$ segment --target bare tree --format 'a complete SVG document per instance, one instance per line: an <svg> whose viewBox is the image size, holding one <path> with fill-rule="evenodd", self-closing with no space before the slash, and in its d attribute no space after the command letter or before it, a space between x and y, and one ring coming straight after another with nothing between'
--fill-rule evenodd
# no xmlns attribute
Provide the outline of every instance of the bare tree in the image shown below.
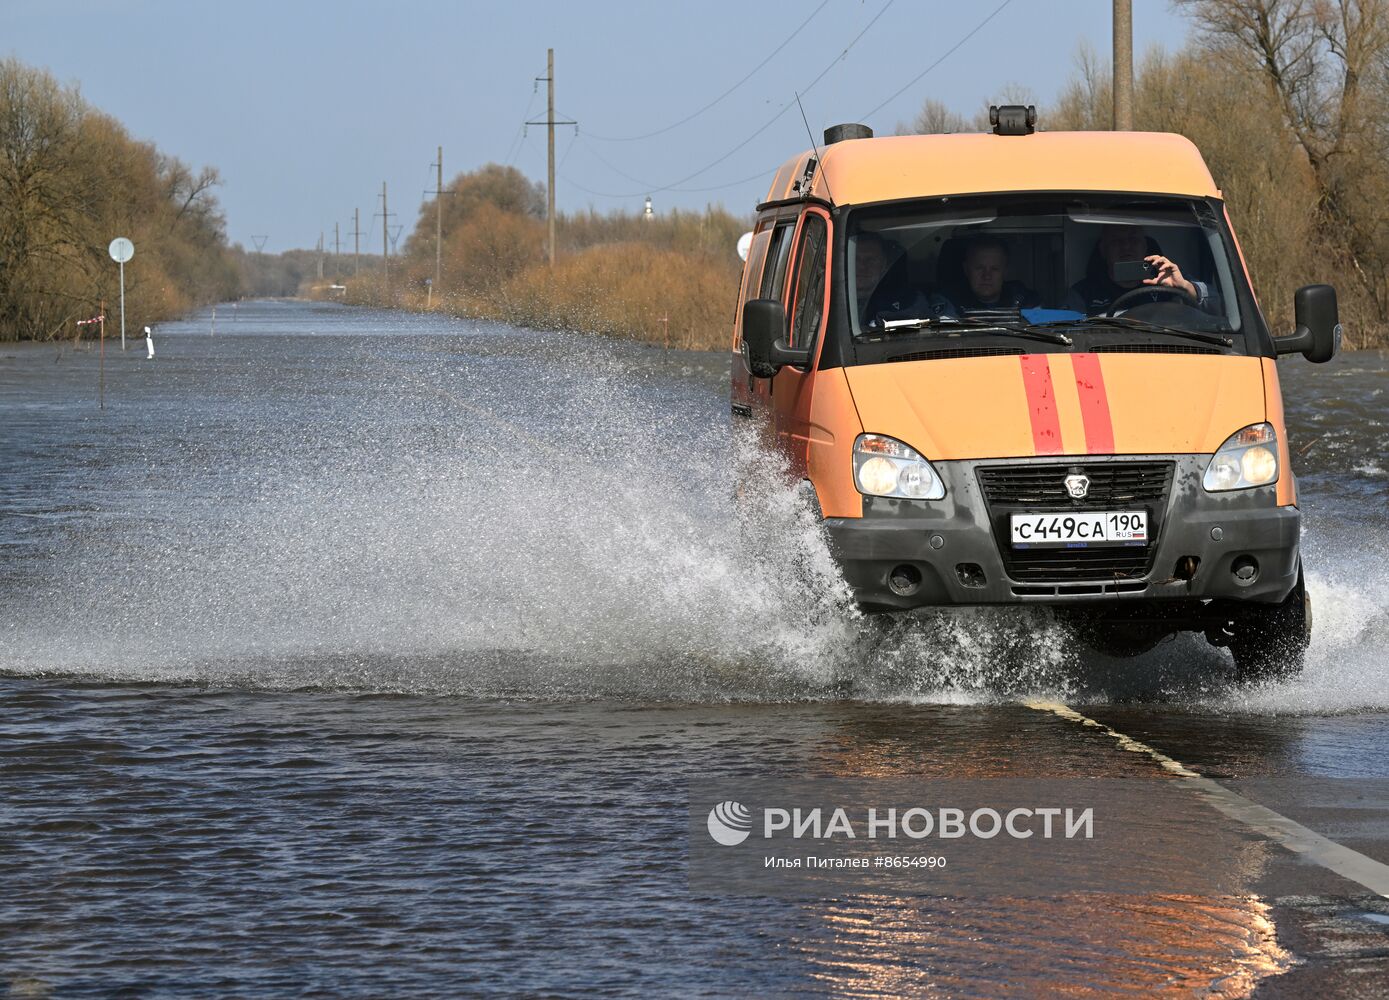
<svg viewBox="0 0 1389 1000"><path fill-rule="evenodd" d="M77 165L83 154L78 131L85 109L77 94L63 89L47 74L7 58L0 66L0 336L12 338L46 332L69 307L74 290L71 281L59 278L62 271L83 265L84 250L82 207L85 200Z"/></svg>
<svg viewBox="0 0 1389 1000"><path fill-rule="evenodd" d="M952 110L942 102L934 98L928 98L910 124L898 124L897 135L960 133L974 130L968 119Z"/></svg>
<svg viewBox="0 0 1389 1000"><path fill-rule="evenodd" d="M1257 71L1311 169L1316 185L1319 230L1374 300L1378 321L1389 319L1389 286L1384 275L1389 264L1389 232L1382 206L1389 191L1389 173L1386 169L1386 65L1389 61L1389 0L1176 0L1196 21L1207 44L1219 53L1239 59Z"/></svg>
<svg viewBox="0 0 1389 1000"><path fill-rule="evenodd" d="M1112 76L1109 65L1087 41L1081 41L1074 55L1075 74L1060 95L1054 112L1047 116L1045 124L1051 128L1078 130L1109 130L1112 126Z"/></svg>
<svg viewBox="0 0 1389 1000"><path fill-rule="evenodd" d="M998 92L983 101L980 111L976 114L973 123L978 130L987 130L989 126L989 108L993 105L1040 105L1032 88L1018 82L1006 82Z"/></svg>
<svg viewBox="0 0 1389 1000"><path fill-rule="evenodd" d="M212 189L222 183L219 171L213 167L204 167L196 175L186 164L174 157L160 157L160 170L164 177L166 198L174 208L174 221L182 219L191 209L200 214L210 208L215 212L215 204L211 197Z"/></svg>

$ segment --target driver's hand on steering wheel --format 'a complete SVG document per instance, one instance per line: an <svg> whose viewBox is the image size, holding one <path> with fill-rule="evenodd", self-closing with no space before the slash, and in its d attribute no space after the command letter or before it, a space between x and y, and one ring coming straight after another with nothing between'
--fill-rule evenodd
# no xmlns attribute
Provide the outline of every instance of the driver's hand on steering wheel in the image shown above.
<svg viewBox="0 0 1389 1000"><path fill-rule="evenodd" d="M1144 258L1146 262L1152 264L1157 270L1157 275L1152 278L1146 278L1142 280L1143 284L1153 286L1163 286L1175 288L1183 292L1194 300L1199 298L1198 292L1193 284L1184 277L1180 269L1176 263L1161 255L1154 254Z"/></svg>

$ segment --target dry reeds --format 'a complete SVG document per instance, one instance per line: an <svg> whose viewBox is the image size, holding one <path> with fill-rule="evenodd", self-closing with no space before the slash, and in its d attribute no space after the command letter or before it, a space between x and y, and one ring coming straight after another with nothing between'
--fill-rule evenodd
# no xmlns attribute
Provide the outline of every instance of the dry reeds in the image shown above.
<svg viewBox="0 0 1389 1000"><path fill-rule="evenodd" d="M431 292L426 282L434 275L434 207L425 207L403 257L392 263L389 291L378 272L347 279L346 301L359 304L435 310L547 329L562 329L634 339L690 349L719 349L728 346L741 265L735 252L737 238L751 223L715 207L700 213L676 211L649 218L625 213L562 215L558 221L559 259L551 269L545 250L546 231L538 189L515 170L491 165L456 179L448 188L460 194L445 203L441 287Z"/></svg>

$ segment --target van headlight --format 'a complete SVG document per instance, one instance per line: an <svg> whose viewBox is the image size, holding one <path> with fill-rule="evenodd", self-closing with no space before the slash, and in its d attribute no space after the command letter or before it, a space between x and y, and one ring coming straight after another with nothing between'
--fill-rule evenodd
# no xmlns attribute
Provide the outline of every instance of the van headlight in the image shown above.
<svg viewBox="0 0 1389 1000"><path fill-rule="evenodd" d="M1266 485L1277 481L1279 473L1277 453L1278 449L1276 433L1269 423L1259 423L1245 427L1229 437L1211 459L1203 479L1204 488L1211 492L1229 491Z"/></svg>
<svg viewBox="0 0 1389 1000"><path fill-rule="evenodd" d="M856 439L853 451L854 478L858 489L866 495L925 500L941 499L946 495L943 482L930 463L915 450L894 438L873 434L863 434Z"/></svg>

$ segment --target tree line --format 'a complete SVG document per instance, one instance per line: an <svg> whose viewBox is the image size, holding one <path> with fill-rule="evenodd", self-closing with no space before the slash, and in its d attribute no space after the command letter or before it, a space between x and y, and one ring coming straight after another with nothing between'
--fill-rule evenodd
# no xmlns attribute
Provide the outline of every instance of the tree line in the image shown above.
<svg viewBox="0 0 1389 1000"><path fill-rule="evenodd" d="M750 227L751 219L712 205L701 212L673 210L649 217L625 212L560 213L557 218L557 263L552 269L547 261L544 187L512 167L489 164L446 183L442 204L441 276L438 289L431 288L436 262L436 204L425 203L399 257L393 257L384 273L378 265L368 273L344 277L346 301L359 304L432 309L542 328L566 329L666 343L675 347L707 349L726 345L741 265L734 251L738 237ZM314 294L326 298L325 283L314 282Z"/></svg>
<svg viewBox="0 0 1389 1000"><path fill-rule="evenodd" d="M1178 52L1149 51L1137 68L1133 110L1137 129L1183 133L1199 146L1226 198L1263 309L1275 330L1291 329L1292 291L1301 284L1327 280L1337 286L1349 347L1389 346L1389 0L1174 0L1198 30ZM105 246L118 233L134 240L140 266L127 270L127 307L138 323L170 317L199 304L245 294L338 296L317 279L316 255L306 250L271 257L227 247L213 168L194 169L138 140L46 73L10 59L0 62L0 339L70 336L73 323L116 297L117 274ZM726 346L740 266L732 249L751 217L713 206L701 211L562 213L558 220L558 264L547 265L543 187L512 168L491 164L453 179L443 196L442 273L438 288L431 286L435 268L435 204L425 203L399 257L364 256L354 276L335 265L348 302L437 310L536 326L567 328L708 349ZM1040 107L1043 128L1108 130L1111 120L1111 74L1104 60L1082 49L1077 70L1055 102ZM975 131L988 125L927 99L915 121L898 129L910 132ZM1036 103L1024 88L1011 84L992 101Z"/></svg>
<svg viewBox="0 0 1389 1000"><path fill-rule="evenodd" d="M76 320L95 316L103 299L112 306L119 296L119 273L106 248L116 235L130 237L136 248L135 260L126 269L126 310L135 327L175 316L196 305L238 296L243 273L226 245L224 220L212 191L221 180L213 167L196 169L131 136L115 119L90 107L74 88L60 84L48 73L11 58L0 61L0 340L43 339L77 335Z"/></svg>

